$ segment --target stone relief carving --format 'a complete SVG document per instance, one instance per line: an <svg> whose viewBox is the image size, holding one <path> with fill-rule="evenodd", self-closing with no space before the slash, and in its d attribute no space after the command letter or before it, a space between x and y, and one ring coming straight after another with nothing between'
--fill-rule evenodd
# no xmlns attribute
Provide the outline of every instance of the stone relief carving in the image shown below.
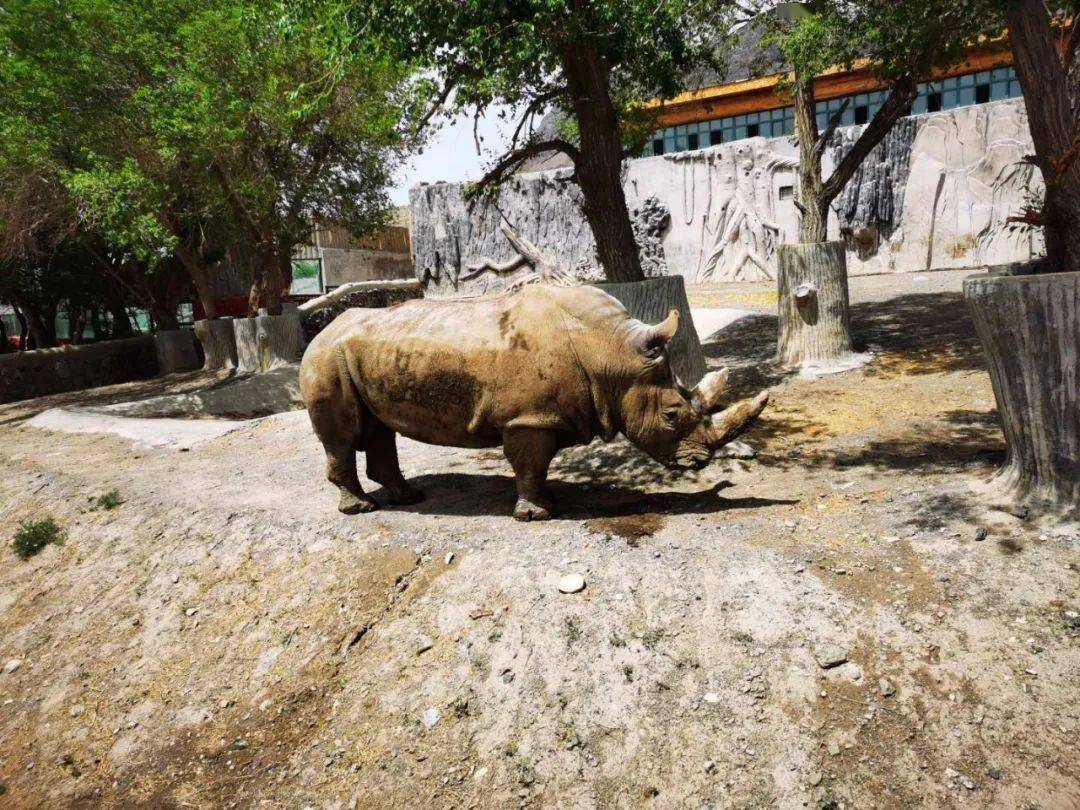
<svg viewBox="0 0 1080 810"><path fill-rule="evenodd" d="M902 120L872 154L836 201L829 234L848 240L848 273L901 272L1024 261L1042 252L1041 232L1007 227L1005 218L1019 211L1029 196L1041 193L1041 177L1023 158L1033 151L1022 100L1005 100ZM797 239L798 216L792 199L797 161L792 138L753 138L702 150L628 161L624 183L646 274L678 273L693 281L761 280L775 278L777 245ZM498 228L505 223L533 242L545 246L580 279L599 279L593 236L580 210L580 192L566 171L516 176L492 205L467 211L459 184L440 184L412 189L414 268L432 296L473 294L514 282L513 274L496 279L489 273L459 282L465 266L485 256L502 263L513 256ZM840 130L823 158L826 175L858 134L858 127Z"/></svg>
<svg viewBox="0 0 1080 810"><path fill-rule="evenodd" d="M1042 252L1041 232L1007 227L1006 218L1019 211L1028 194L1042 194L1041 175L1023 158L1033 150L1022 103L1007 102L956 109L947 114L923 118L911 147L909 180L905 185L903 206L905 213L902 240L894 240L894 260L897 270L918 270L1003 264L1025 260Z"/></svg>
<svg viewBox="0 0 1080 810"><path fill-rule="evenodd" d="M580 282L603 281L590 228L581 211L581 192L566 169L516 177L505 185L494 200L468 205L463 184L439 183L415 187L410 193L413 224L413 267L428 296L466 296L498 291L516 285L530 268L516 263L518 256L500 230L507 225L527 241L544 246L558 265L569 269ZM653 196L632 207L630 213L646 277L666 274L663 238L671 218L665 206Z"/></svg>

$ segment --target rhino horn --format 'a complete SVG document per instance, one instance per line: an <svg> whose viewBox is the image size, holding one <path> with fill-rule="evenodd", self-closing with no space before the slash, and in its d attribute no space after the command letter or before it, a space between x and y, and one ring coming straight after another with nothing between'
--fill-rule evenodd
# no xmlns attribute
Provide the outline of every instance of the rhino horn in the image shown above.
<svg viewBox="0 0 1080 810"><path fill-rule="evenodd" d="M718 407L721 396L727 388L729 371L726 367L719 370L706 374L692 392L691 397L697 408L704 413L710 413Z"/></svg>
<svg viewBox="0 0 1080 810"><path fill-rule="evenodd" d="M672 339L678 330L679 324L679 311L673 308L666 319L658 324L648 328L647 342L648 346L664 345Z"/></svg>
<svg viewBox="0 0 1080 810"><path fill-rule="evenodd" d="M763 391L754 398L741 401L712 416L707 419L706 441L711 450L716 450L734 439L749 427L754 422L765 407L769 399L768 391Z"/></svg>

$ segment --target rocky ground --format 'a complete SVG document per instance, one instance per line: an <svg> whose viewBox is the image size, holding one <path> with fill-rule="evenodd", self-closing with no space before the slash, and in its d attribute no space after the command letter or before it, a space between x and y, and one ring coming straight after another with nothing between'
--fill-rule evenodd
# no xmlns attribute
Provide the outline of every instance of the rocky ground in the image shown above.
<svg viewBox="0 0 1080 810"><path fill-rule="evenodd" d="M496 451L447 450L400 442L403 468L430 496L423 504L349 518L335 513L336 494L323 478L321 452L301 412L280 414L182 451L137 447L117 436L49 432L25 424L41 408L189 393L206 384L197 374L0 408L0 537L11 537L20 521L52 515L67 537L26 562L0 551L0 805L16 807L847 807L1080 808L1080 596L1080 528L1073 522L1006 504L985 482L1003 454L989 382L952 273L931 280L853 281L856 336L877 358L861 370L816 380L788 379L767 364L776 330L764 288L694 290L695 304L756 309L705 346L712 364L729 363L742 390L773 387L773 403L748 441L760 450L757 459L721 461L693 477L673 478L622 443L565 451L556 461L554 488L565 514L552 523L516 524L509 467ZM585 589L566 595L557 586L570 573L585 578ZM109 511L93 502L114 488L123 502Z"/></svg>

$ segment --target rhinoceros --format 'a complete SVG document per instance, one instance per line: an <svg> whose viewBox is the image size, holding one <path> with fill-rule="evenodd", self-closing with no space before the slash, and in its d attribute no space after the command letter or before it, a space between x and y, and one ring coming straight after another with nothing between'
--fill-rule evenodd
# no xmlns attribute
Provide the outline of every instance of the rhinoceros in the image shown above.
<svg viewBox="0 0 1080 810"><path fill-rule="evenodd" d="M512 515L521 520L544 520L556 512L545 483L550 462L560 449L588 443L598 436L609 442L620 433L655 460L673 469L701 469L716 451L754 421L768 402L767 391L719 412L727 370L709 372L692 391L681 386L670 370L666 347L680 326L677 309L658 325L648 325L632 318L617 300L596 287L535 284L497 296L454 300L415 299L386 309L349 309L318 334L307 348L300 367L300 387L313 429L326 451L328 480L340 489L339 511L350 514L375 510L378 503L363 491L357 475L356 452L365 451L367 476L381 485L390 504L412 504L425 497L401 476L394 434L435 445L474 448L502 447L516 477L517 501Z"/></svg>

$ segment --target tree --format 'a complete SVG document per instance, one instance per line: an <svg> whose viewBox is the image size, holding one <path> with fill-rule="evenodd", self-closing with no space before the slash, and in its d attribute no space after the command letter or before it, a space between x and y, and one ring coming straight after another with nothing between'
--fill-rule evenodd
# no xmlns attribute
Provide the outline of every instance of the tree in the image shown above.
<svg viewBox="0 0 1080 810"><path fill-rule="evenodd" d="M1041 210L1029 210L1015 217L1014 221L1043 227L1047 258L1033 268L1038 272L1080 271L1080 28L1074 20L1078 9L1076 2L1049 6L1042 0L1006 0L1001 3L1009 32L1015 70L1020 80L1035 152L1033 161L1043 175L1046 191Z"/></svg>
<svg viewBox="0 0 1080 810"><path fill-rule="evenodd" d="M424 104L424 95L408 92L409 69L373 40L357 41L347 7L335 0L317 0L302 4L248 0L149 0L143 4L110 0L16 0L0 12L0 178L37 172L61 186L79 230L97 237L99 265L110 273L140 265L168 299L177 291L177 273L190 277L209 317L215 316L211 266L226 255L252 258L253 303L279 312L281 293L289 285L291 249L320 222L330 220L360 234L379 226L389 204L384 188L407 142L407 115Z"/></svg>
<svg viewBox="0 0 1080 810"><path fill-rule="evenodd" d="M635 151L633 141L645 142L636 100L674 97L690 69L711 59L715 31L722 30L729 3L697 0L529 0L511 3L486 0L375 0L367 23L370 29L387 30L408 58L423 60L443 83L437 98L457 109L476 108L479 112L498 102L523 110L509 148L481 181L484 185L498 183L531 157L554 150L570 157L583 198L583 209L595 239L598 257L610 281L635 281L643 278L622 184L622 160ZM577 137L534 137L532 119L549 107L570 113Z"/></svg>
<svg viewBox="0 0 1080 810"><path fill-rule="evenodd" d="M766 16L771 28L769 39L779 46L791 69L781 88L793 98L795 131L799 150L799 244L782 246L779 253L779 322L778 359L784 366L842 362L851 353L845 251L826 246L830 207L874 149L902 116L908 115L920 81L963 60L968 46L990 25L983 0L914 0L897 3L892 0L813 0L799 4L787 4ZM857 64L865 64L888 93L884 103L839 160L828 178L823 178L822 157L840 123L846 104L833 113L822 132L818 129L814 78L835 66L852 69Z"/></svg>
<svg viewBox="0 0 1080 810"><path fill-rule="evenodd" d="M785 4L789 13L775 16L771 39L778 44L792 71L781 88L792 95L800 161L800 241L808 244L827 240L827 220L831 205L875 147L882 141L898 120L908 114L917 94L918 82L961 62L977 37L993 27L987 16L987 4L978 0L916 0L897 3L890 0L813 0L800 4ZM835 112L822 132L818 129L813 79L833 66L851 70L856 64L865 64L889 95L826 180L822 175L821 158L841 120L844 106Z"/></svg>

